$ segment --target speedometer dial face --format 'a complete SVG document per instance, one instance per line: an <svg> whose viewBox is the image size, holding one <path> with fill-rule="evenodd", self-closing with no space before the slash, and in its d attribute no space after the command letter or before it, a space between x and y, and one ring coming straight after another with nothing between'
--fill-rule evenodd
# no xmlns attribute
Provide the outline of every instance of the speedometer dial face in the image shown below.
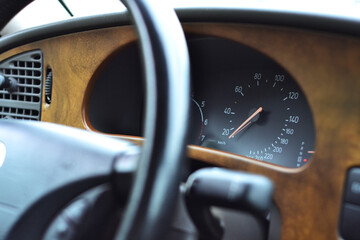
<svg viewBox="0 0 360 240"><path fill-rule="evenodd" d="M199 145L246 156L255 159L287 167L300 167L309 161L314 151L314 126L311 112L305 96L296 82L286 71L270 59L252 49L243 46L239 44L224 40L208 40L204 42L221 45L225 43L227 47L222 47L218 55L219 64L208 71L199 71L194 74L193 113L193 124L198 126L194 131L194 143ZM235 46L241 52L234 51ZM234 45L229 48L229 44ZM228 48L232 50L227 52Z"/></svg>

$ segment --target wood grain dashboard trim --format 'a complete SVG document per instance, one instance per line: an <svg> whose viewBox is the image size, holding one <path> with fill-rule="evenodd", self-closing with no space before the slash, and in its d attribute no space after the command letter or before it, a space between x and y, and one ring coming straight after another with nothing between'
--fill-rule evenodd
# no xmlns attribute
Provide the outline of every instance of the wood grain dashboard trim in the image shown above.
<svg viewBox="0 0 360 240"><path fill-rule="evenodd" d="M274 181L276 187L275 200L280 209L282 220L282 239L338 239L338 221L341 208L342 195L346 171L351 167L360 165L360 40L355 38L300 30L250 25L205 23L194 24L188 23L183 25L186 33L211 35L226 38L249 46L269 56L285 68L298 82L307 97L314 116L316 131L316 152L310 163L299 169L288 169L259 162L235 155L193 146L189 146L188 157L223 167L266 175ZM90 93L97 76L103 65L112 54L137 39L131 27L124 26L71 34L34 42L8 51L0 55L0 60L24 51L42 49L44 56L44 67L51 66L53 70L53 100L49 108L43 103L42 114L42 121L54 122L80 128L91 129L86 112ZM140 142L141 138L125 137Z"/></svg>

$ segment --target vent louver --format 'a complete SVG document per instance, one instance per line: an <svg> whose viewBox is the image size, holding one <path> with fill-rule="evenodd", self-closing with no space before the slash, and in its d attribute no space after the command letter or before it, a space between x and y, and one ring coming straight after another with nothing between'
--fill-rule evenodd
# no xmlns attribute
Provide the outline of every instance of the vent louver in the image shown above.
<svg viewBox="0 0 360 240"><path fill-rule="evenodd" d="M17 82L17 89L11 93L6 89L0 89L0 118L12 119L40 120L41 110L41 104L43 69L43 61L42 52L39 50L23 53L7 59L0 63L0 73L9 78L14 78Z"/></svg>

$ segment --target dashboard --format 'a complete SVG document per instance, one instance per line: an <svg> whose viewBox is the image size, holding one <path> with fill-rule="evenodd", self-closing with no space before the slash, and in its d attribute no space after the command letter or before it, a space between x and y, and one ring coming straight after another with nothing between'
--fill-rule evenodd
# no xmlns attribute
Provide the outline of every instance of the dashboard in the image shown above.
<svg viewBox="0 0 360 240"><path fill-rule="evenodd" d="M265 175L275 183L276 189L274 200L281 213L281 239L339 239L338 229L343 202L343 197L348 169L360 165L360 80L360 40L352 35L303 29L284 26L229 22L204 22L195 20L182 23L187 36L192 66L192 90L188 158L196 162ZM86 30L65 31L12 47L1 53L0 58L2 62L29 51L40 50L42 55L43 81L48 77L52 79L51 101L47 100L44 91L42 96L41 121L52 122L89 130L139 143L143 143L142 130L143 91L141 65L136 44L136 36L132 27L125 24L118 26L108 23L100 27L90 27ZM11 117L11 111L1 115ZM70 24L63 23L71 30Z"/></svg>

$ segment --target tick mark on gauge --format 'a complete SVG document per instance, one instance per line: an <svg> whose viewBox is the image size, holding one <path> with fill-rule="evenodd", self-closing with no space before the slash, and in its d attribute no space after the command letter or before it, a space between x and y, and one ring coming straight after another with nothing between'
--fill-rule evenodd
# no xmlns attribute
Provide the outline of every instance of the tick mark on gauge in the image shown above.
<svg viewBox="0 0 360 240"><path fill-rule="evenodd" d="M290 108L287 108L287 110L290 110Z"/></svg>
<svg viewBox="0 0 360 240"><path fill-rule="evenodd" d="M286 119L285 121L288 122L290 120ZM287 126L287 125L286 124L286 126Z"/></svg>
<svg viewBox="0 0 360 240"><path fill-rule="evenodd" d="M273 89L276 85L276 81L273 85Z"/></svg>
<svg viewBox="0 0 360 240"><path fill-rule="evenodd" d="M281 88L281 91L283 91L283 88Z"/></svg>
<svg viewBox="0 0 360 240"><path fill-rule="evenodd" d="M259 81L257 81L257 86L259 86Z"/></svg>
<svg viewBox="0 0 360 240"><path fill-rule="evenodd" d="M268 83L268 80L266 78L266 83Z"/></svg>
<svg viewBox="0 0 360 240"><path fill-rule="evenodd" d="M250 85L247 86L250 88Z"/></svg>
<svg viewBox="0 0 360 240"><path fill-rule="evenodd" d="M233 128L229 129L231 130L235 129Z"/></svg>
<svg viewBox="0 0 360 240"><path fill-rule="evenodd" d="M289 98L287 97L282 100L285 101Z"/></svg>
<svg viewBox="0 0 360 240"><path fill-rule="evenodd" d="M277 138L280 140L280 137Z"/></svg>
<svg viewBox="0 0 360 240"><path fill-rule="evenodd" d="M232 115L236 114L234 113L236 112L231 112Z"/></svg>

